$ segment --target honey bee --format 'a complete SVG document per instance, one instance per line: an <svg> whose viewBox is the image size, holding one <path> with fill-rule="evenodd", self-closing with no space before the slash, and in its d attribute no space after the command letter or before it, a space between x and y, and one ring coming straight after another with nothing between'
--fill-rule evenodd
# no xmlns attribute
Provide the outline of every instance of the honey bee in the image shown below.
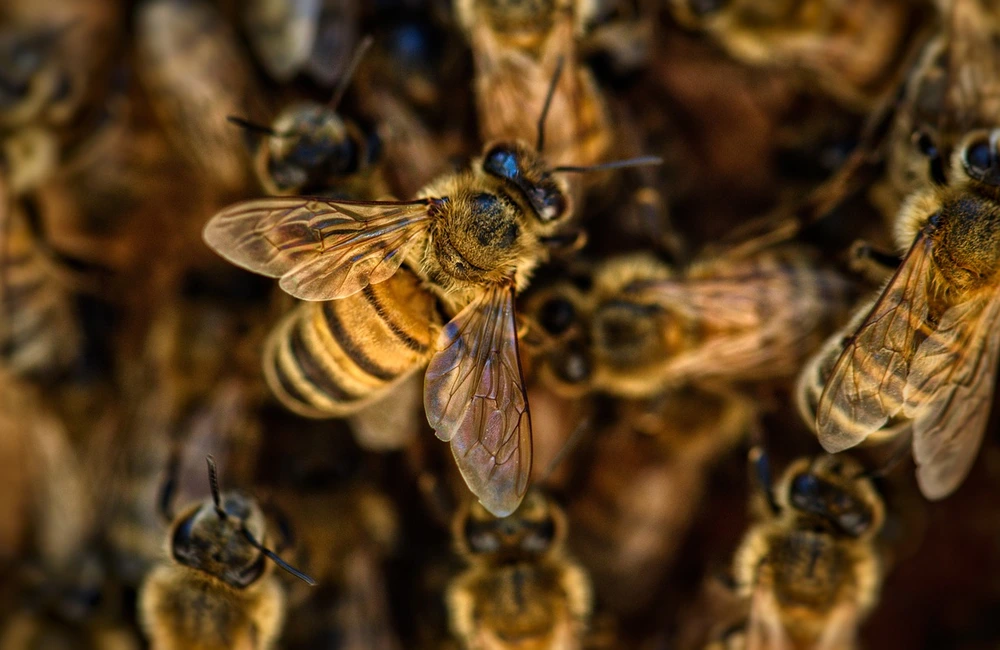
<svg viewBox="0 0 1000 650"><path fill-rule="evenodd" d="M592 609L592 596L590 582L584 569L566 555L564 548L567 532L566 518L561 509L547 496L536 490L530 490L515 514L497 519L479 504L471 503L460 509L453 522L453 537L456 548L468 564L467 569L453 580L446 591L451 630L463 648L479 650L510 648L544 648L566 650L581 648Z"/></svg>
<svg viewBox="0 0 1000 650"><path fill-rule="evenodd" d="M748 532L734 558L734 573L741 592L752 601L745 635L746 649L816 648L822 650L854 648L858 625L876 604L883 577L881 563L875 541L886 515L883 500L857 461L845 456L824 456L799 459L787 468L775 491L771 494L766 456L756 447L750 457L763 488L764 513Z"/></svg>
<svg viewBox="0 0 1000 650"><path fill-rule="evenodd" d="M0 129L32 127L72 129L71 121L86 122L92 112L99 112L99 99L110 84L109 68L120 39L116 29L121 17L120 3L97 0L55 0L46 3L6 2L0 9L0 74L0 84L4 89L0 104Z"/></svg>
<svg viewBox="0 0 1000 650"><path fill-rule="evenodd" d="M685 27L707 31L735 58L753 65L791 69L847 106L862 110L869 109L892 89L905 63L908 42L921 25L927 12L920 4L899 0L850 0L846 1L814 0L788 0L761 2L754 0L670 0L669 4L675 18Z"/></svg>
<svg viewBox="0 0 1000 650"><path fill-rule="evenodd" d="M136 17L137 69L140 78L151 97L156 114L174 145L204 177L225 192L237 192L246 188L251 180L251 165L245 147L226 121L226 115L248 115L258 113L259 93L252 70L240 50L236 36L211 4L203 1L149 0L138 8Z"/></svg>
<svg viewBox="0 0 1000 650"><path fill-rule="evenodd" d="M270 195L315 194L336 190L348 196L356 197L361 193L341 187L346 178L368 189L363 193L374 198L385 192L371 187L376 181L368 173L377 161L380 147L377 134L360 126L357 122L343 119L336 110L345 92L353 71L372 42L370 37L360 45L352 63L330 102L326 105L313 102L296 102L283 109L277 116L270 127L257 125L242 119L230 117L229 120L265 136L260 144L254 160L255 172L265 191Z"/></svg>
<svg viewBox="0 0 1000 650"><path fill-rule="evenodd" d="M342 76L353 48L357 42L357 24L360 17L358 3L354 0L294 0L290 2L271 0L251 0L244 6L243 21L253 50L271 77L280 82L288 82L298 73L307 73L322 84L329 85Z"/></svg>
<svg viewBox="0 0 1000 650"><path fill-rule="evenodd" d="M961 0L952 3L948 35L955 40L927 60L937 63L925 71L923 100L938 99L946 109L936 121L941 145L924 130L917 139L931 142L924 162L930 182L911 194L897 213L896 244L906 253L900 266L850 334L829 373L815 409L815 430L826 451L835 452L857 445L876 432L883 436L887 429L912 431L918 483L926 498L942 499L956 490L970 470L986 428L995 381L995 368L1000 341L992 330L1000 317L994 225L1000 214L1000 179L997 149L1000 130L995 130L995 96L976 79L995 78L995 60L982 52L995 52L1000 21L978 2ZM941 161L954 141L947 170Z"/></svg>
<svg viewBox="0 0 1000 650"><path fill-rule="evenodd" d="M593 287L585 293L566 286L550 300L543 300L533 311L543 331L564 339L547 353L541 369L542 377L571 397L593 389L629 399L653 397L670 388L706 382L732 382L790 378L796 374L803 360L848 308L851 292L847 281L834 272L817 268L802 250L763 251L752 257L711 259L695 264L683 274L674 274L667 265L646 254L613 258L597 266L592 273ZM581 327L570 328L571 315L579 311Z"/></svg>
<svg viewBox="0 0 1000 650"><path fill-rule="evenodd" d="M262 199L235 204L210 219L203 236L210 247L235 264L264 275L281 278L281 289L307 302L279 323L264 355L268 382L283 401L310 415L342 415L371 402L425 363L424 404L428 420L440 439L449 441L466 484L491 512L502 516L513 512L525 494L531 469L531 425L519 356L514 300L546 253L547 240L571 215L571 205L562 173L588 168L549 167L538 150L518 142L490 144L470 169L438 178L409 201L352 202L299 197ZM452 320L439 329L436 300ZM659 163L655 158L608 164L614 166Z"/></svg>
<svg viewBox="0 0 1000 650"><path fill-rule="evenodd" d="M312 579L289 565L265 545L268 539L265 516L255 499L242 492L232 491L220 494L214 461L208 456L211 498L187 508L173 520L167 539L170 562L155 568L144 581L139 597L140 622L154 650L189 648L273 648L283 624L285 597L267 559L304 581L313 584Z"/></svg>
<svg viewBox="0 0 1000 650"><path fill-rule="evenodd" d="M538 115L549 100L553 117L545 126L544 138L551 148L549 158L553 164L594 164L606 157L612 146L611 126L607 108L590 71L578 63L577 40L592 15L593 3L576 0L544 0L536 2L501 0L462 0L455 3L456 16L472 47L476 71L475 90L482 141L507 140L531 140L536 125L524 117ZM563 64L568 68L550 97L547 91L550 81Z"/></svg>
<svg viewBox="0 0 1000 650"><path fill-rule="evenodd" d="M0 310L0 361L7 370L17 375L38 378L51 378L66 370L78 357L81 344L81 333L70 293L56 275L52 260L45 255L32 228L28 211L38 207L31 199L18 199L9 192L4 179L0 173Z"/></svg>
<svg viewBox="0 0 1000 650"><path fill-rule="evenodd" d="M595 460L575 470L578 476L572 483L574 497L567 510L573 534L569 548L587 566L604 608L622 616L646 611L675 559L687 531L700 508L713 465L742 441L755 421L756 409L748 398L690 387L667 391L652 404L633 402L620 403L617 422L595 438L587 455Z"/></svg>

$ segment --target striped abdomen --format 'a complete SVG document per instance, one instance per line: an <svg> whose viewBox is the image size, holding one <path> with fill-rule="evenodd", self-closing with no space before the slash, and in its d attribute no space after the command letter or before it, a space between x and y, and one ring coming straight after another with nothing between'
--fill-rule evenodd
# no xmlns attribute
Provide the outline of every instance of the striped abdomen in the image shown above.
<svg viewBox="0 0 1000 650"><path fill-rule="evenodd" d="M282 320L270 334L265 346L264 372L271 389L288 409L309 417L336 417L351 414L381 395L392 385L424 366L433 352L433 343L440 324L433 295L421 287L417 278L404 267L390 278L349 297L332 301L302 303Z"/></svg>
<svg viewBox="0 0 1000 650"><path fill-rule="evenodd" d="M5 214L0 214L0 363L15 374L32 376L53 374L64 369L76 358L80 344L80 334L71 297L54 274L50 261L45 258L27 221L26 215L12 202L5 206L0 206L0 212L9 209Z"/></svg>

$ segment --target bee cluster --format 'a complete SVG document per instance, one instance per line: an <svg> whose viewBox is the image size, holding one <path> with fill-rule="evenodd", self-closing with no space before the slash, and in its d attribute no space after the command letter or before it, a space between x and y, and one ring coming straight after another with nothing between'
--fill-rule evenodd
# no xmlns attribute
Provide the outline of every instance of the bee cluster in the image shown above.
<svg viewBox="0 0 1000 650"><path fill-rule="evenodd" d="M190 648L841 650L880 647L979 650L1000 644L1000 583L989 570L1000 562L1000 453L991 416L1000 345L1000 5L987 0L9 0L0 5L0 648Z"/></svg>

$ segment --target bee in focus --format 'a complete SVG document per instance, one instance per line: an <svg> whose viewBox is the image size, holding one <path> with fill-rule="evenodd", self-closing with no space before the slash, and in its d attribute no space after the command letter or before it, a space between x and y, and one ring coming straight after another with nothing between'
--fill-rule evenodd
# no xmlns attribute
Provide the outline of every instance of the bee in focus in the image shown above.
<svg viewBox="0 0 1000 650"><path fill-rule="evenodd" d="M293 568L267 547L268 535L265 515L254 498L234 490L220 495L214 461L208 456L211 498L189 507L174 519L167 538L170 561L154 569L145 580L139 596L140 622L154 650L241 648L265 649L274 647L283 623L285 603L283 590L271 570L269 559L302 580L314 584L311 578ZM164 489L164 503L169 509L170 489Z"/></svg>
<svg viewBox="0 0 1000 650"><path fill-rule="evenodd" d="M230 121L263 136L254 158L254 169L265 192L271 195L316 194L327 193L335 189L348 196L357 194L341 187L345 180L354 180L353 185L367 186L365 194L374 198L385 192L371 186L375 181L367 172L376 164L381 149L377 134L353 121L343 118L336 112L355 68L373 40L369 37L360 45L351 65L328 104L312 102L296 102L283 109L269 126L258 125L240 118L228 117Z"/></svg>
<svg viewBox="0 0 1000 650"><path fill-rule="evenodd" d="M233 263L263 275L281 278L280 287L296 298L323 303L299 308L278 325L265 354L265 371L272 389L287 403L301 405L298 411L315 415L343 415L370 403L427 363L423 399L428 420L440 439L449 441L466 484L491 512L502 516L514 511L526 492L531 466L531 426L519 355L514 295L527 286L533 270L547 256L547 241L571 216L571 204L562 173L589 168L550 167L541 154L546 113L541 113L536 150L520 142L491 143L469 169L437 178L410 201L341 201L299 197L261 199L233 205L212 218L203 232L208 245ZM659 159L637 159L608 165L659 164ZM437 304L451 321L438 328Z"/></svg>
<svg viewBox="0 0 1000 650"><path fill-rule="evenodd" d="M648 255L629 255L608 260L594 268L591 288L584 292L565 285L546 299L535 300L531 313L547 337L555 342L547 352L542 347L541 377L569 396L595 390L630 399L653 397L668 389L696 383L754 381L788 378L796 374L803 360L846 313L851 295L849 284L835 272L818 268L803 250L768 250L753 257L711 259L695 264L683 274L675 274L667 265Z"/></svg>
<svg viewBox="0 0 1000 650"><path fill-rule="evenodd" d="M734 571L740 592L750 599L750 614L744 633L746 649L790 650L794 648L813 648L817 650L847 650L855 648L858 625L876 605L883 575L875 541L885 517L883 500L858 463L847 456L824 456L800 459L789 466L772 494L766 456L756 447L751 453L753 468L764 492L761 517L751 527L735 555Z"/></svg>
<svg viewBox="0 0 1000 650"><path fill-rule="evenodd" d="M675 18L686 27L706 31L736 59L755 65L790 69L849 107L864 110L870 109L894 87L905 60L909 42L921 26L927 12L916 3L898 0L683 0L670 0L669 5Z"/></svg>
<svg viewBox="0 0 1000 650"><path fill-rule="evenodd" d="M997 265L995 224L1000 206L1000 179L997 175L997 95L995 91L1000 17L996 9L976 0L958 0L947 4L943 32L928 44L910 78L889 139L888 180L882 187L887 209L902 201L895 218L897 245L905 257L873 304L863 306L843 335L843 345L828 348L824 360L812 364L830 366L815 408L814 427L823 446L831 453L854 446L876 434L880 438L911 432L918 482L925 497L938 500L954 492L970 471L985 430L993 396L998 339L992 331L997 313Z"/></svg>
<svg viewBox="0 0 1000 650"><path fill-rule="evenodd" d="M150 96L156 115L174 145L203 176L201 182L209 182L221 192L238 192L247 188L251 180L251 162L238 134L227 124L226 115L257 115L261 95L249 63L241 51L236 35L211 3L200 0L147 0L136 9L136 70Z"/></svg>
<svg viewBox="0 0 1000 650"><path fill-rule="evenodd" d="M453 522L453 538L457 549L469 566L450 583L447 594L447 604L452 632L467 650L494 650L520 648L571 650L580 649L592 608L591 586L585 570L567 556L564 549L567 532L566 516L551 499L536 490L531 490L513 515L497 519L478 504L472 503L460 510Z"/></svg>
<svg viewBox="0 0 1000 650"><path fill-rule="evenodd" d="M550 100L552 118L545 127L552 164L595 164L606 157L612 146L612 131L607 107L589 70L578 62L577 41L591 17L595 4L578 0L543 0L535 2L504 0L461 0L455 3L456 16L472 47L475 66L475 88L481 137L484 141L503 140L530 140L536 127L529 116L538 115ZM567 69L551 97L547 93L550 81L564 62Z"/></svg>
<svg viewBox="0 0 1000 650"><path fill-rule="evenodd" d="M1000 130L971 132L954 153L947 185L930 188L911 197L900 213L896 243L908 249L904 260L851 335L847 336L816 406L815 426L821 444L832 453L857 445L872 434L908 421L912 429L914 454L921 491L929 498L943 498L955 490L969 472L985 430L993 396L1000 338L995 330L1000 322L1000 256L997 252L1000 217L1000 163L998 149Z"/></svg>

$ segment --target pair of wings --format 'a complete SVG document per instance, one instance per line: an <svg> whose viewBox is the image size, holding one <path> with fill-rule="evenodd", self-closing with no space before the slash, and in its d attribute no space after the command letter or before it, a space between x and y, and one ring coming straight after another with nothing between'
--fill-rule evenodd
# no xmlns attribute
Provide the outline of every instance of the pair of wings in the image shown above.
<svg viewBox="0 0 1000 650"><path fill-rule="evenodd" d="M935 244L925 233L919 234L903 262L841 354L825 386L817 407L816 426L820 442L831 454L853 446L900 416L912 420L913 446L918 482L924 495L932 499L944 498L957 488L971 468L984 433L992 400L1000 339L995 330L1000 324L1000 298L996 291L960 302L937 314L931 303L935 280L940 274L932 255Z"/></svg>
<svg viewBox="0 0 1000 650"><path fill-rule="evenodd" d="M513 283L490 285L443 328L426 372L423 396L427 418L441 440L449 441L465 482L488 510L498 517L515 511L526 491L531 467L531 427L519 357L514 304ZM402 202L357 202L288 197L256 200L233 205L213 217L204 230L204 240L224 258L253 272L280 279L281 289L302 300L331 300L347 297L392 276L404 261L406 245L430 224L429 200Z"/></svg>
<svg viewBox="0 0 1000 650"><path fill-rule="evenodd" d="M841 310L847 294L846 282L835 273L802 268L778 269L771 273L762 270L719 277L669 279L640 284L634 289L638 298L661 306L670 313L699 324L703 330L713 332L701 345L675 355L670 360L670 376L687 381L718 377L736 379L791 375L800 367L799 358L807 340L816 335L816 326L825 320L828 312Z"/></svg>

